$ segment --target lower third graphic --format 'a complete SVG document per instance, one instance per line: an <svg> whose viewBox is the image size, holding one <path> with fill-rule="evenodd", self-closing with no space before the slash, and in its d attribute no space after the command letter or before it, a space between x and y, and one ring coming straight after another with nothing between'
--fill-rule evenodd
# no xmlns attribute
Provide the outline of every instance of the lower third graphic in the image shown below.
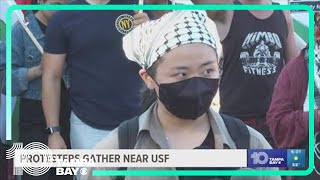
<svg viewBox="0 0 320 180"><path fill-rule="evenodd" d="M305 150L303 149L252 149L248 150L248 167L254 168L257 167L278 167L301 168L305 167Z"/></svg>

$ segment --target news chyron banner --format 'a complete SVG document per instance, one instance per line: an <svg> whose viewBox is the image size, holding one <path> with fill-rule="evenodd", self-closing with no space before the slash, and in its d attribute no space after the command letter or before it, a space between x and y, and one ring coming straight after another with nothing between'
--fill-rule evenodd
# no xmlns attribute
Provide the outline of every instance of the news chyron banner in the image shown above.
<svg viewBox="0 0 320 180"><path fill-rule="evenodd" d="M161 149L157 150L153 149L146 150L140 149L129 150L119 149L113 149L104 150L100 149L84 150L74 150L70 149L64 150L51 150L45 145L39 142L32 142L23 147L23 143L14 143L13 147L6 152L6 159L14 159L14 171L15 175L21 175L24 173L34 176L40 176L48 172L51 167L56 167L56 175L76 175L78 172L82 175L86 175L89 167L102 167L106 168L119 167L131 167L142 168L151 167L155 169L159 168L184 167L191 169L194 168L200 169L205 167L206 169L225 168L240 168L275 167L287 167L304 168L306 163L305 154L305 150L299 149L277 150L267 149L253 149L249 150L245 149L193 149L187 150L183 149L179 150L167 149Z"/></svg>
<svg viewBox="0 0 320 180"><path fill-rule="evenodd" d="M291 5L307 5L313 8L314 11L320 11L320 0L288 0L288 4Z"/></svg>

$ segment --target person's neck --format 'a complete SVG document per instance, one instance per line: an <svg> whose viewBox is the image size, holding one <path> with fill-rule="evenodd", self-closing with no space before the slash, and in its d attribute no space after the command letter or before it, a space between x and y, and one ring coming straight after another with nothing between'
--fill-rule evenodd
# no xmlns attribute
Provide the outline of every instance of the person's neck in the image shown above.
<svg viewBox="0 0 320 180"><path fill-rule="evenodd" d="M243 4L271 4L273 3L269 0L238 0Z"/></svg>
<svg viewBox="0 0 320 180"><path fill-rule="evenodd" d="M85 0L88 2L86 3L93 4L107 4L112 0Z"/></svg>
<svg viewBox="0 0 320 180"><path fill-rule="evenodd" d="M35 13L35 17L43 24L47 26L48 20L45 16L42 11L39 11Z"/></svg>
<svg viewBox="0 0 320 180"><path fill-rule="evenodd" d="M187 120L179 118L173 115L170 112L169 113L161 102L158 102L158 106L157 110L158 118L161 124L165 131L172 132L176 132L180 130L185 131L191 131L195 129L198 129L205 126L210 126L208 114L206 113L195 120Z"/></svg>

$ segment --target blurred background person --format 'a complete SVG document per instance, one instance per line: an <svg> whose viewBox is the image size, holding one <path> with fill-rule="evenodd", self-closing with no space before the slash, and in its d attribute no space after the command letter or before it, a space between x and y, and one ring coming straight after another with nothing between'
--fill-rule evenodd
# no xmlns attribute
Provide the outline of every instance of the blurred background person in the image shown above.
<svg viewBox="0 0 320 180"><path fill-rule="evenodd" d="M308 157L309 147L308 139L309 129L309 97L310 95L308 89L309 59L308 46L302 50L299 56L288 63L284 68L279 77L276 84L271 103L267 116L267 124L278 148L285 149L306 149L306 158ZM315 55L314 62L314 107L314 128L316 152L315 157L315 168L319 173L320 161L319 156L320 142L320 138L319 134L320 130L320 72L320 55L320 42L319 44L320 36L320 13L315 13L315 47L314 51ZM297 180L309 180L317 179L319 176L315 170L312 174L306 177L289 177L286 179ZM305 162L307 167L308 161Z"/></svg>
<svg viewBox="0 0 320 180"><path fill-rule="evenodd" d="M122 50L122 37L136 26L150 19L146 13L136 13L132 10L106 11L83 11L58 11L51 20L48 26L44 57L42 84L43 91L42 96L44 101L43 106L48 129L56 129L60 127L59 120L60 106L59 97L60 93L61 77L65 62L67 63L70 74L70 87L69 91L71 108L70 127L70 136L72 149L91 149L114 128L118 126L121 122L138 114L140 110L139 90L142 83L137 74L139 68L136 64L128 62ZM126 0L73 0L72 4L92 5L99 4L132 4L134 1ZM49 134L48 144L50 148L56 148L61 149L66 147L66 144L58 131ZM125 73L118 73L120 69Z"/></svg>
<svg viewBox="0 0 320 180"><path fill-rule="evenodd" d="M48 135L45 130L46 128L46 124L42 107L41 91L42 63L42 54L19 22L16 22L12 29L12 95L20 97L19 112L19 142L21 142L25 145L32 142L41 142L48 145ZM27 11L25 17L29 24L28 26L39 44L43 47L45 42L47 25L49 20L56 11L50 11L42 10L34 13L31 11ZM66 143L70 149L69 132L69 121L70 109L68 103L68 92L63 82L62 82L60 98L61 107L59 119L61 124L61 135L67 143ZM22 180L35 179L72 179L72 176L55 176L55 172L51 171L44 175L37 177L31 176L26 173L22 176ZM5 70L6 59L5 52L6 44L2 42L0 49L0 57L1 71ZM68 2L68 0L38 0L37 4L64 4ZM4 84L6 79L4 75L1 80Z"/></svg>
<svg viewBox="0 0 320 180"><path fill-rule="evenodd" d="M269 108L274 86L279 75L285 64L291 59L297 57L299 51L296 45L292 21L290 14L286 11L276 11L270 10L256 11L238 10L240 11L226 10L218 10L216 11L207 11L208 16L216 23L222 46L223 52L223 61L219 64L222 70L222 74L219 88L220 96L220 112L240 119L263 134L270 144L275 147L273 140L266 124L266 114ZM269 5L276 4L269 0L223 0L219 1L205 0L193 0L194 4L252 4Z"/></svg>

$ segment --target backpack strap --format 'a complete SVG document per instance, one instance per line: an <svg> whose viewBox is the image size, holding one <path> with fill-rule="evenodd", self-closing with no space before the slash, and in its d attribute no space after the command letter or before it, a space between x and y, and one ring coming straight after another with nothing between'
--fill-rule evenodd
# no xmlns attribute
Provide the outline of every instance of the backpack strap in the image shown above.
<svg viewBox="0 0 320 180"><path fill-rule="evenodd" d="M118 129L118 133L119 149L133 149L136 143L136 139L139 129L139 116L137 116L129 120L125 121L119 125Z"/></svg>
<svg viewBox="0 0 320 180"><path fill-rule="evenodd" d="M236 118L219 113L222 118L231 137L235 143L237 149L250 149L250 134L248 129L245 123L242 121Z"/></svg>
<svg viewBox="0 0 320 180"><path fill-rule="evenodd" d="M139 116L137 116L129 120L123 122L119 125L118 130L118 135L119 149L134 149L134 147L136 143L136 138L138 134L139 128ZM116 180L124 180L125 178L125 176L118 176L117 175ZM127 170L127 167L120 167L119 170Z"/></svg>

